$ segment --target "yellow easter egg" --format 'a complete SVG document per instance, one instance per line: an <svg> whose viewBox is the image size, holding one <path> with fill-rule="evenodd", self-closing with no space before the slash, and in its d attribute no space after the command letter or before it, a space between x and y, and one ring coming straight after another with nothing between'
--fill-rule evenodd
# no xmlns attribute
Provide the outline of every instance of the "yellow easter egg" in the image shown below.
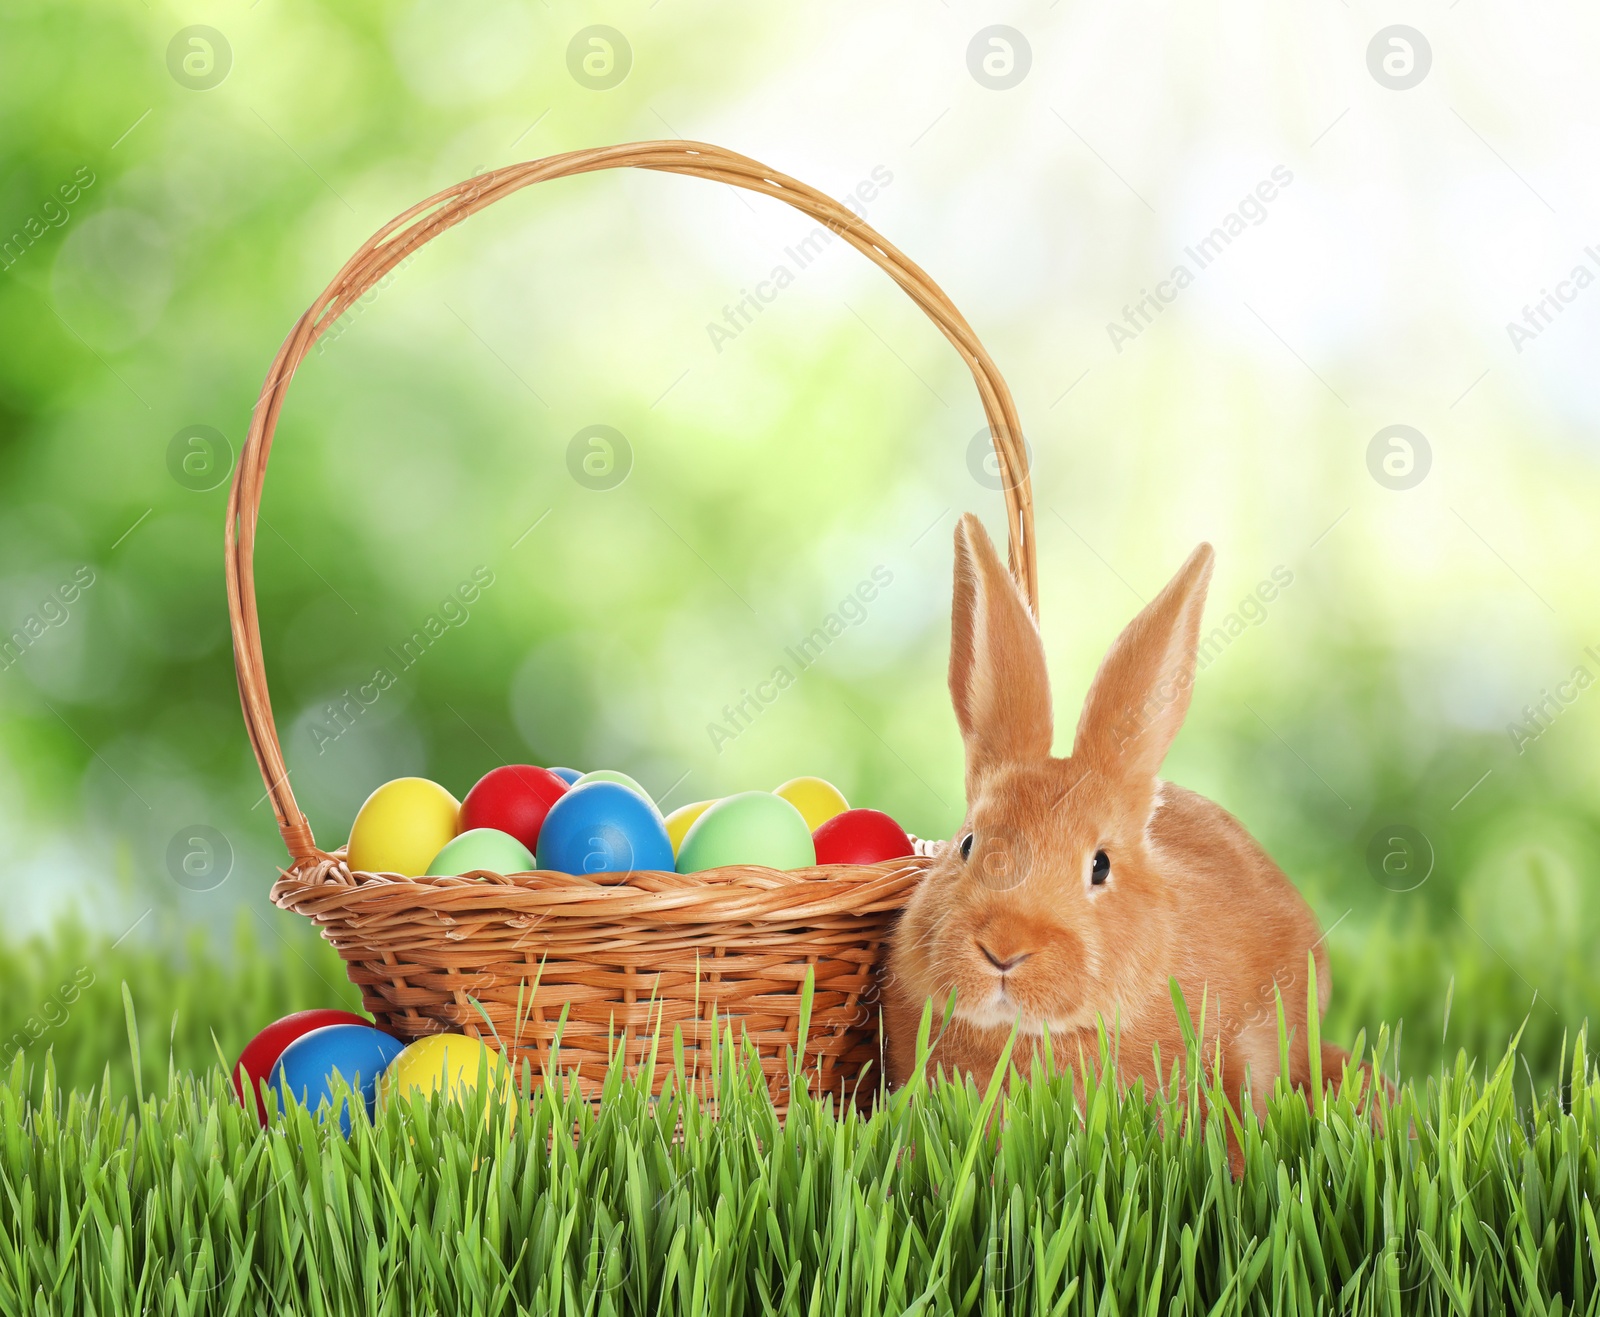
<svg viewBox="0 0 1600 1317"><path fill-rule="evenodd" d="M504 1091L504 1100L510 1103L516 1092L512 1069L502 1055L476 1038L457 1034L438 1034L418 1039L404 1048L378 1080L376 1095L380 1107L395 1101L408 1101L415 1092L428 1096L440 1092L453 1101L464 1103L475 1096L481 1068L485 1066L489 1084Z"/></svg>
<svg viewBox="0 0 1600 1317"><path fill-rule="evenodd" d="M665 824L675 857L680 849L684 836L697 819L717 801L706 800L685 805L675 810L665 818Z"/></svg>
<svg viewBox="0 0 1600 1317"><path fill-rule="evenodd" d="M395 873L411 877L426 874L434 857L456 834L461 804L441 786L424 778L411 777L392 780L373 792L359 810L353 825L347 851L348 866L354 871Z"/></svg>
<svg viewBox="0 0 1600 1317"><path fill-rule="evenodd" d="M849 809L848 802L835 786L820 778L807 776L792 779L777 788L773 794L789 801L801 814L813 832L825 822Z"/></svg>

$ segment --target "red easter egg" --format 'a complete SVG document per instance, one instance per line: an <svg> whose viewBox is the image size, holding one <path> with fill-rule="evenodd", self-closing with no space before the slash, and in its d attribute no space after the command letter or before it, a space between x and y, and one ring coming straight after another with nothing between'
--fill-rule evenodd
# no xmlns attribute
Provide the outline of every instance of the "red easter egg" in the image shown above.
<svg viewBox="0 0 1600 1317"><path fill-rule="evenodd" d="M267 1116L260 1097L258 1084L269 1079L280 1056L291 1043L315 1029L330 1025L355 1024L371 1028L374 1023L367 1017L336 1009L312 1009L291 1014L276 1021L259 1032L244 1049L233 1071L233 1085L242 1106L254 1109L262 1126L266 1124Z"/></svg>
<svg viewBox="0 0 1600 1317"><path fill-rule="evenodd" d="M914 852L913 844L903 829L887 814L874 809L857 808L845 811L827 820L814 831L813 837L818 865L849 864L867 864L911 856Z"/></svg>
<svg viewBox="0 0 1600 1317"><path fill-rule="evenodd" d="M547 769L526 765L511 765L493 769L478 781L466 796L461 807L459 829L462 833L475 828L492 828L513 836L532 852L536 852L539 834L549 808L567 791L567 784Z"/></svg>

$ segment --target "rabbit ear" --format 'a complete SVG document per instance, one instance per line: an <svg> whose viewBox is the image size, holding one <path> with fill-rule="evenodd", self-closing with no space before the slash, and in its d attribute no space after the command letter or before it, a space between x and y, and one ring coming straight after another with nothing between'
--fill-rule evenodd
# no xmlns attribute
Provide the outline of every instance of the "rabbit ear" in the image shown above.
<svg viewBox="0 0 1600 1317"><path fill-rule="evenodd" d="M1202 542L1160 594L1123 631L1106 656L1092 682L1076 732L1073 758L1083 757L1095 767L1136 787L1151 786L1189 708L1195 672L1200 621L1215 556L1211 546Z"/></svg>
<svg viewBox="0 0 1600 1317"><path fill-rule="evenodd" d="M982 524L970 513L962 516L955 530L955 560L949 686L966 753L969 796L975 775L998 763L1048 759L1053 732L1049 686L1044 653L1039 633L1015 580L1001 562Z"/></svg>

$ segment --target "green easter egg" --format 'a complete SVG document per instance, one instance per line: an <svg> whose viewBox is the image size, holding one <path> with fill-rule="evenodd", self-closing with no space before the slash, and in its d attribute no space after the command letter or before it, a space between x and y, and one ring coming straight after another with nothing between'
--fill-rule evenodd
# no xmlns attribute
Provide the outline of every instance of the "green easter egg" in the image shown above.
<svg viewBox="0 0 1600 1317"><path fill-rule="evenodd" d="M800 812L788 801L769 792L751 791L724 798L711 806L689 828L677 856L677 871L687 873L733 865L756 865L784 870L815 865L815 850L809 828Z"/></svg>
<svg viewBox="0 0 1600 1317"><path fill-rule="evenodd" d="M460 876L481 870L504 875L531 871L536 868L534 857L520 841L506 833L493 828L477 828L464 832L446 844L434 858L427 871L428 876Z"/></svg>
<svg viewBox="0 0 1600 1317"><path fill-rule="evenodd" d="M654 806L655 803L649 793L634 779L620 771L601 769L585 773L574 782L569 790L590 782L603 781L619 784L633 791Z"/></svg>

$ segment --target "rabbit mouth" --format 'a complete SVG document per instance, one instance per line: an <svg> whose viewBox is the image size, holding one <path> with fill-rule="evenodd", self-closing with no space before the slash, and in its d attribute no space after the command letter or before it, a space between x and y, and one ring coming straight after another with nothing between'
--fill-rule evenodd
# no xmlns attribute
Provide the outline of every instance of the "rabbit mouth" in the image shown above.
<svg viewBox="0 0 1600 1317"><path fill-rule="evenodd" d="M1087 1009L1055 1003L1052 1009L1042 1011L1020 999L1016 985L998 977L987 995L963 1004L958 994L954 1016L977 1028L1013 1030L1024 1036L1040 1037L1047 1033L1059 1037L1094 1025L1095 1013Z"/></svg>
<svg viewBox="0 0 1600 1317"><path fill-rule="evenodd" d="M987 1001L963 1009L958 1006L957 1016L978 1027L991 1029L1016 1027L1022 1032L1033 1032L1028 1014L1023 1006L1007 995L1001 986L991 996Z"/></svg>
<svg viewBox="0 0 1600 1317"><path fill-rule="evenodd" d="M1062 1021L1040 1017L1015 995L1015 991L1008 991L1008 984L1003 979L996 982L987 997L963 1008L958 999L956 1015L972 1025L989 1029L1017 1029L1021 1034L1040 1035L1047 1030L1060 1031Z"/></svg>

